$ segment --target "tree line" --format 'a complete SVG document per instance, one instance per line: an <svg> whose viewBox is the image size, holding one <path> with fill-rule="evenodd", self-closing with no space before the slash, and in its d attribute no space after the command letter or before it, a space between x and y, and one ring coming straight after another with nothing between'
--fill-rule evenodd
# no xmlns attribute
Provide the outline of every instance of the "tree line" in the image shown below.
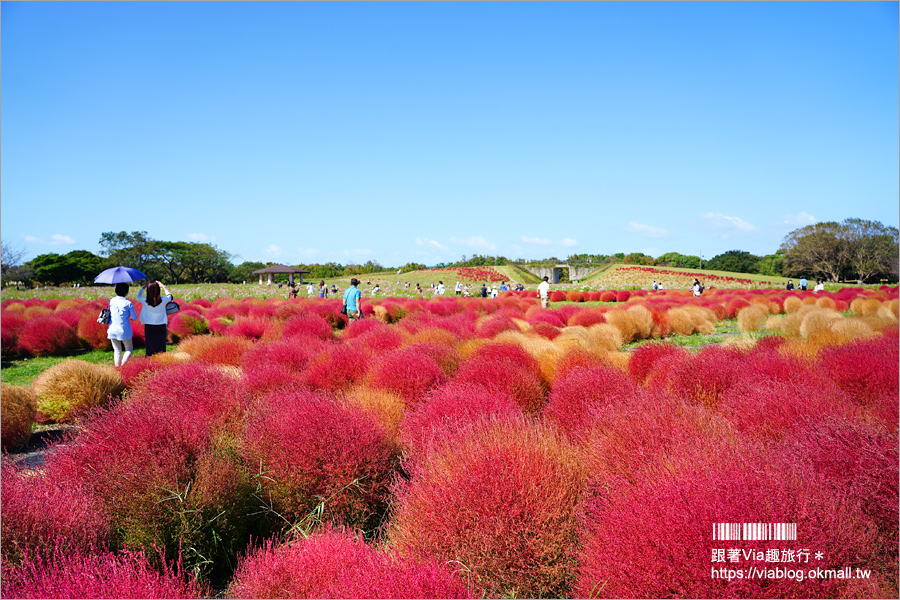
<svg viewBox="0 0 900 600"><path fill-rule="evenodd" d="M642 253L590 254L574 254L567 257L565 262L588 263L600 265L616 262L638 265L714 270L775 276L819 278L829 281L898 282L898 229L874 221L852 218L839 222L818 223L791 231L774 254L759 256L740 250L730 250L705 261L699 256L671 252L654 257ZM99 243L102 249L99 256L85 250L76 250L62 255L53 253L43 254L23 263L24 252L3 241L1 266L3 281L39 282L45 285L90 284L98 273L111 266L124 265L135 267L152 278L172 283L206 283L254 281L256 277L252 272L275 263L246 261L236 265L232 263L235 256L208 243L177 242L154 240L145 232L123 232L103 232ZM325 279L356 276L397 269L383 266L374 259L363 264L315 263L291 265L309 272L307 279ZM434 267L467 267L540 264L562 262L554 256L537 261L511 260L502 256L485 256L477 254L470 257L463 255L460 261L440 263ZM426 269L424 264L410 262L398 267L403 272Z"/></svg>

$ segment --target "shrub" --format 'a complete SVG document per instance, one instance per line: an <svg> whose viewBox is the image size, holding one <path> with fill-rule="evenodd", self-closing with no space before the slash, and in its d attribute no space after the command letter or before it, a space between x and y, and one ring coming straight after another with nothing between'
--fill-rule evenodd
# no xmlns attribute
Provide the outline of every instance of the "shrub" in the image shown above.
<svg viewBox="0 0 900 600"><path fill-rule="evenodd" d="M298 336L312 337L327 341L333 339L333 329L331 324L323 317L315 315L298 315L290 318L285 322L282 331L282 335L286 338Z"/></svg>
<svg viewBox="0 0 900 600"><path fill-rule="evenodd" d="M354 385L362 383L365 378L368 368L365 354L355 347L344 344L332 344L312 360L302 373L301 378L303 382L311 387L335 392L348 389Z"/></svg>
<svg viewBox="0 0 900 600"><path fill-rule="evenodd" d="M319 393L299 390L291 392L272 393L261 400L255 415L250 418L243 435L243 452L250 465L259 465L265 475L260 479L263 493L278 513L291 524L302 523L315 509L321 511L321 520L371 531L379 524L387 505L389 482L395 467L394 450L382 431L363 411L347 406L341 406L331 398Z"/></svg>
<svg viewBox="0 0 900 600"><path fill-rule="evenodd" d="M89 553L59 549L50 557L30 556L20 565L3 564L2 591L4 597L9 598L206 598L209 592L197 585L196 580L183 572L179 563L174 566L164 565L161 572L151 562L143 552L99 553Z"/></svg>
<svg viewBox="0 0 900 600"><path fill-rule="evenodd" d="M512 319L506 315L494 315L487 318L478 325L476 332L479 337L488 338L492 338L503 331L512 330L518 331L518 328Z"/></svg>
<svg viewBox="0 0 900 600"><path fill-rule="evenodd" d="M178 351L192 356L195 360L213 364L239 366L244 354L254 346L253 342L248 339L232 336L192 336L181 341L178 346Z"/></svg>
<svg viewBox="0 0 900 600"><path fill-rule="evenodd" d="M116 406L85 423L77 438L48 457L46 461L48 476L67 485L81 486L101 501L113 527L113 542L119 546L135 548L159 547L171 561L185 551L188 567L211 577L227 577L233 565L233 556L246 544L250 522L250 480L226 448L220 449L213 444L210 413L221 397L185 397L184 391L196 382L199 391L204 383L185 376L182 386L147 388L153 380L144 383L139 392L143 395ZM154 379L170 374L164 369Z"/></svg>
<svg viewBox="0 0 900 600"><path fill-rule="evenodd" d="M584 302L584 297L582 292L574 290L566 292L565 299L570 302Z"/></svg>
<svg viewBox="0 0 900 600"><path fill-rule="evenodd" d="M119 367L118 372L125 386L131 388L135 386L141 381L152 373L163 368L163 365L151 358L137 356L129 359L129 361Z"/></svg>
<svg viewBox="0 0 900 600"><path fill-rule="evenodd" d="M400 425L404 418L406 407L404 399L392 392L363 385L352 389L337 399L343 405L354 407L366 413L374 423L382 429L391 444L395 444L400 431Z"/></svg>
<svg viewBox="0 0 900 600"><path fill-rule="evenodd" d="M412 344L406 347L429 357L436 361L446 376L450 376L454 375L462 362L462 358L452 345L448 345L434 341L425 341Z"/></svg>
<svg viewBox="0 0 900 600"><path fill-rule="evenodd" d="M98 323L96 315L89 314L83 316L77 325L76 333L79 339L88 347L97 350L103 350L110 351L112 348L111 342L107 337L108 330L106 325Z"/></svg>
<svg viewBox="0 0 900 600"><path fill-rule="evenodd" d="M410 456L418 458L437 442L445 443L457 436L463 435L467 426L483 418L495 415L502 418L515 418L524 416L522 409L508 394L489 389L477 384L461 383L450 383L434 390L407 415L400 426L400 442Z"/></svg>
<svg viewBox="0 0 900 600"><path fill-rule="evenodd" d="M615 298L616 302L626 302L631 298L631 293L625 290L617 291Z"/></svg>
<svg viewBox="0 0 900 600"><path fill-rule="evenodd" d="M596 367L575 369L557 379L550 394L549 402L544 411L544 417L576 440L594 424L595 415L602 413L609 403L633 402L640 391L628 376L620 371L606 366Z"/></svg>
<svg viewBox="0 0 900 600"><path fill-rule="evenodd" d="M794 522L803 534L802 542L758 541L751 546L756 550L790 551L824 552L824 559L815 561L816 568L835 569L857 563L872 552L873 535L864 527L854 506L826 490L800 466L773 465L775 455L749 448L740 453L720 451L713 461L707 453L692 453L693 467L664 477L621 484L613 492L597 496L588 506L589 520L575 593L582 597L600 594L607 597L746 597L769 598L796 597L842 597L846 583L840 579L744 578L710 577L710 568L731 567L730 563L711 561L711 550L749 547L735 542L710 540L710 532L714 523L760 522L765 523ZM767 569L773 567L764 563L755 565ZM807 566L794 563L792 569Z"/></svg>
<svg viewBox="0 0 900 600"><path fill-rule="evenodd" d="M739 330L744 333L759 331L762 326L765 322L768 316L768 309L757 304L752 304L740 309L737 313L737 318Z"/></svg>
<svg viewBox="0 0 900 600"><path fill-rule="evenodd" d="M566 292L559 290L555 291L549 292L549 300L552 302L561 302L566 300Z"/></svg>
<svg viewBox="0 0 900 600"><path fill-rule="evenodd" d="M644 384L654 365L659 359L672 354L687 358L687 351L680 347L669 343L648 343L640 346L632 353L628 368L630 376L639 384Z"/></svg>
<svg viewBox="0 0 900 600"><path fill-rule="evenodd" d="M605 323L606 321L603 311L597 308L585 308L576 313L567 320L567 325L572 326L582 326L587 327L594 324Z"/></svg>
<svg viewBox="0 0 900 600"><path fill-rule="evenodd" d="M11 463L4 462L2 469L2 484L0 488L2 495L3 518L0 522L3 564L20 563L23 553L42 554L55 546L68 550L73 549L88 550L107 541L110 533L109 517L105 513L99 501L79 485L56 480L43 473L23 471Z"/></svg>
<svg viewBox="0 0 900 600"><path fill-rule="evenodd" d="M57 422L68 422L79 413L103 405L124 391L125 385L120 375L113 367L100 365L74 359L66 359L38 375L33 382L33 388L39 399L38 410L42 417Z"/></svg>
<svg viewBox="0 0 900 600"><path fill-rule="evenodd" d="M184 309L173 315L168 315L168 324L167 328L170 334L175 338L184 338L193 335L202 335L209 332L209 323L200 313L194 310Z"/></svg>
<svg viewBox="0 0 900 600"><path fill-rule="evenodd" d="M32 425L34 422L38 398L30 389L25 387L2 383L0 387L0 395L2 395L2 413L0 417L0 442L4 451L16 450L27 444L30 438Z"/></svg>
<svg viewBox="0 0 900 600"><path fill-rule="evenodd" d="M430 561L406 562L370 547L355 535L326 528L304 539L297 539L281 545L276 545L270 541L265 546L242 558L234 580L226 593L230 598L471 598L470 592L459 578Z"/></svg>
<svg viewBox="0 0 900 600"><path fill-rule="evenodd" d="M373 387L390 391L400 396L408 403L415 403L427 392L432 388L442 383L445 378L444 372L436 361L417 347L408 347L395 350L383 355L374 364L368 374L368 383Z"/></svg>
<svg viewBox="0 0 900 600"><path fill-rule="evenodd" d="M866 404L885 398L896 398L898 394L898 362L900 362L900 350L896 341L886 337L857 341L846 345L827 348L820 353L819 364L827 375L856 402Z"/></svg>
<svg viewBox="0 0 900 600"><path fill-rule="evenodd" d="M605 302L616 302L616 291L607 290L602 292L600 296L600 301Z"/></svg>
<svg viewBox="0 0 900 600"><path fill-rule="evenodd" d="M744 370L741 355L735 351L709 346L695 355L670 353L655 362L647 379L647 386L684 399L701 404L709 408L715 408L721 395L741 378Z"/></svg>
<svg viewBox="0 0 900 600"><path fill-rule="evenodd" d="M399 484L389 535L390 541L400 556L418 559L427 557L461 564L488 596L511 595L526 597L566 597L575 572L578 541L578 512L583 490L583 469L573 448L549 426L516 420L480 422L465 435L461 435L427 455L409 482Z"/></svg>
<svg viewBox="0 0 900 600"><path fill-rule="evenodd" d="M33 317L18 329L17 336L17 343L21 352L33 356L47 356L60 353L66 350L79 348L80 344L75 329L59 317L51 315Z"/></svg>
<svg viewBox="0 0 900 600"><path fill-rule="evenodd" d="M538 375L531 369L512 359L487 356L481 356L476 354L463 362L453 380L458 383L467 383L481 385L496 393L504 393L509 395L527 412L536 413L543 407L545 400L545 391Z"/></svg>

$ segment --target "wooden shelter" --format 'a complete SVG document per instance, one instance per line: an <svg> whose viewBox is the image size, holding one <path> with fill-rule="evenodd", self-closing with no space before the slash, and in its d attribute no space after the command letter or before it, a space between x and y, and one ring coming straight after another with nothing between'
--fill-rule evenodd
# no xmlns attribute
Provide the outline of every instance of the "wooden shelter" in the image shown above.
<svg viewBox="0 0 900 600"><path fill-rule="evenodd" d="M290 283L294 283L294 275L299 274L300 284L303 284L303 274L309 273L309 271L280 264L276 264L265 268L253 271L253 274L259 274L259 284L263 285L263 274L269 276L266 285L272 285L274 282L274 274L288 273Z"/></svg>

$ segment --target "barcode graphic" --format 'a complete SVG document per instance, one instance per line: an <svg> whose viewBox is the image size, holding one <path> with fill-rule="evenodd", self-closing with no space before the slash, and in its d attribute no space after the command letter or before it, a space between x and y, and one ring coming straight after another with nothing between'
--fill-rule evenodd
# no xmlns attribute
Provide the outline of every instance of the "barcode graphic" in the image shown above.
<svg viewBox="0 0 900 600"><path fill-rule="evenodd" d="M781 541L797 539L797 523L713 523L713 540L730 541L737 541L746 540L761 541L776 540Z"/></svg>

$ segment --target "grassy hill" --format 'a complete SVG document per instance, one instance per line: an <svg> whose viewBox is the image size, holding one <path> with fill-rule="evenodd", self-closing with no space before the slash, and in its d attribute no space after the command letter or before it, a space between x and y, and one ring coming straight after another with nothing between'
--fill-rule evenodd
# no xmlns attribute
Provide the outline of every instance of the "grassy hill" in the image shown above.
<svg viewBox="0 0 900 600"><path fill-rule="evenodd" d="M695 277L708 287L784 287L789 279L782 277L708 270L667 267L652 267L617 263L585 279L582 283L591 287L620 288L632 287L648 289L655 280L668 289L677 289L689 287Z"/></svg>

